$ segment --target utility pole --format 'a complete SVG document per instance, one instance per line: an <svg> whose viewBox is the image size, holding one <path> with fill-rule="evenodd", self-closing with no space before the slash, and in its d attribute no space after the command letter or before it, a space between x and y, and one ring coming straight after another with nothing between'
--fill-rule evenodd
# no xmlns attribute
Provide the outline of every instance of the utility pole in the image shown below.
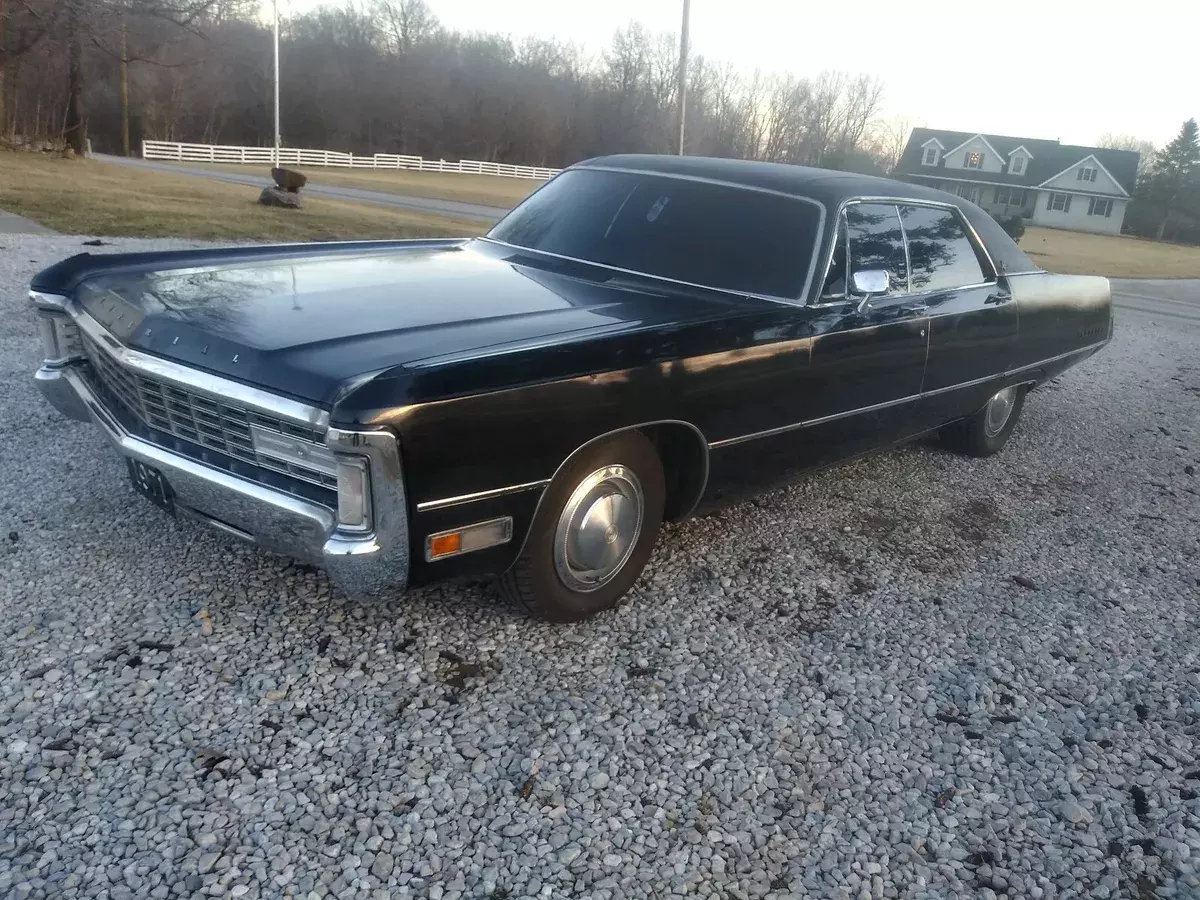
<svg viewBox="0 0 1200 900"><path fill-rule="evenodd" d="M120 68L119 87L121 118L121 135L122 155L126 157L131 157L129 109L129 90L128 79L129 59L127 35L127 11L126 4L122 3L120 9Z"/></svg>
<svg viewBox="0 0 1200 900"><path fill-rule="evenodd" d="M678 82L679 127L678 155L684 155L686 111L687 64L688 60L689 38L690 0L683 0L683 5Z"/></svg>
<svg viewBox="0 0 1200 900"><path fill-rule="evenodd" d="M273 0L273 17L274 21L273 32L274 58L274 166L279 167L279 153L281 144L280 131L280 78L279 55L279 27L278 0Z"/></svg>

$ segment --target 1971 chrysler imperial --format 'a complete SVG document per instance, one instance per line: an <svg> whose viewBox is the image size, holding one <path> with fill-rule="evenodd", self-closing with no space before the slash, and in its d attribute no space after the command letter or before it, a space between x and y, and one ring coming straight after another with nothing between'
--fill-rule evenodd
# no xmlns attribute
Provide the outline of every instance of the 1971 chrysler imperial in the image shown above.
<svg viewBox="0 0 1200 900"><path fill-rule="evenodd" d="M47 358L35 377L50 402L69 417L94 421L125 460L133 487L166 511L186 513L262 547L320 565L351 596L450 578L493 576L535 612L558 621L581 618L616 604L639 576L663 522L793 479L797 474L935 430L961 452L984 457L1005 445L1030 391L1101 348L1113 334L1108 280L1041 272L981 208L945 193L895 181L776 164L699 158L619 156L581 162L548 182L480 239L365 242L75 256L44 270L31 281Z"/></svg>

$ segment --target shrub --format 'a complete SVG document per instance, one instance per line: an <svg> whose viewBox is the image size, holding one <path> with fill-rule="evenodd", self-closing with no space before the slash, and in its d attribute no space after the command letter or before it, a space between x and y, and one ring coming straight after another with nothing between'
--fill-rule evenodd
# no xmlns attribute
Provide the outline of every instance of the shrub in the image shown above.
<svg viewBox="0 0 1200 900"><path fill-rule="evenodd" d="M1025 232L1025 221L1020 215L1015 215L1005 218L995 217L1003 230L1017 243Z"/></svg>

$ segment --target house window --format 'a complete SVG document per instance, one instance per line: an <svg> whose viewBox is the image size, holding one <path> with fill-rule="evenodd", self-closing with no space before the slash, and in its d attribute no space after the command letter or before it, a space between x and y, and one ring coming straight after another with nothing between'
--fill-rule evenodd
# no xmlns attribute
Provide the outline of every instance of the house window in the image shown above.
<svg viewBox="0 0 1200 900"><path fill-rule="evenodd" d="M997 205L1023 207L1025 203L1025 190L1020 188L998 187L995 192L994 203Z"/></svg>
<svg viewBox="0 0 1200 900"><path fill-rule="evenodd" d="M1024 156L1017 156L1011 160L1010 167L1010 174L1019 175L1023 174L1026 160Z"/></svg>
<svg viewBox="0 0 1200 900"><path fill-rule="evenodd" d="M1056 211L1069 212L1071 196L1067 194L1057 193L1051 193L1048 195L1047 210Z"/></svg>
<svg viewBox="0 0 1200 900"><path fill-rule="evenodd" d="M952 191L961 198L974 202L978 202L981 188L977 185L962 183L957 183Z"/></svg>
<svg viewBox="0 0 1200 900"><path fill-rule="evenodd" d="M1111 216L1113 205L1112 199L1102 198L1096 198L1092 197L1089 201L1088 215L1102 216L1107 217Z"/></svg>
<svg viewBox="0 0 1200 900"><path fill-rule="evenodd" d="M1085 166L1080 168L1077 173L1077 180L1089 182L1095 182L1097 177L1097 168Z"/></svg>
<svg viewBox="0 0 1200 900"><path fill-rule="evenodd" d="M981 169L983 164L984 155L980 152L974 151L966 153L964 161L964 167L970 169Z"/></svg>
<svg viewBox="0 0 1200 900"><path fill-rule="evenodd" d="M938 151L936 146L929 146L924 151L924 155L922 164L926 166L933 166L937 164L937 159Z"/></svg>

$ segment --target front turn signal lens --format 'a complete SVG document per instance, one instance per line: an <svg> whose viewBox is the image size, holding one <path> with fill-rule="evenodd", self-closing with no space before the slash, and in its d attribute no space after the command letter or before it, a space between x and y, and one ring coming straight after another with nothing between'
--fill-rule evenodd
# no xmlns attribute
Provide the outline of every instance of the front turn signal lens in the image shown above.
<svg viewBox="0 0 1200 900"><path fill-rule="evenodd" d="M370 480L367 462L364 458L338 455L337 463L338 527L344 530L364 532L370 530L372 523Z"/></svg>
<svg viewBox="0 0 1200 900"><path fill-rule="evenodd" d="M460 553L462 548L462 532L453 532L448 534L442 534L431 538L429 547L431 559Z"/></svg>
<svg viewBox="0 0 1200 900"><path fill-rule="evenodd" d="M430 562L506 543L512 539L512 518L508 516L466 526L462 528L440 532L430 535L426 541L426 560Z"/></svg>

